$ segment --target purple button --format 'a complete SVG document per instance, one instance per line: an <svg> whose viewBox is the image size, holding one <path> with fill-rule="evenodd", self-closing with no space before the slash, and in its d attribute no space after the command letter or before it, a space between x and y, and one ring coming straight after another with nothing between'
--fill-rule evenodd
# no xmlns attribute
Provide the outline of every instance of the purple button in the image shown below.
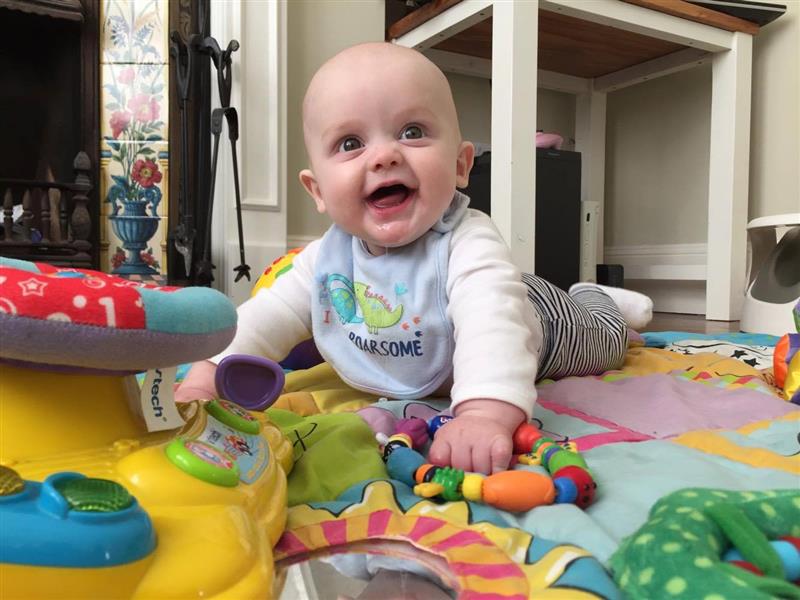
<svg viewBox="0 0 800 600"><path fill-rule="evenodd" d="M225 357L219 364L215 376L215 383L218 394L223 398L239 405L249 410L265 410L277 399L283 390L285 379L284 371L278 363L266 358L242 354L236 354Z"/></svg>

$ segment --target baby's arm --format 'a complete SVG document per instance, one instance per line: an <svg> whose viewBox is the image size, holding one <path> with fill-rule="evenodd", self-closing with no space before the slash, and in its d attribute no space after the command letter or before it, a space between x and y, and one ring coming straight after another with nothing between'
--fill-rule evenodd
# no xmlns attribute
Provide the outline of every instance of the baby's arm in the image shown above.
<svg viewBox="0 0 800 600"><path fill-rule="evenodd" d="M463 224L454 232L448 272L448 313L454 325L455 343L453 366L452 408L455 418L437 432L429 457L434 463L487 473L507 468L512 450L512 435L517 426L531 416L536 396L534 384L541 342L541 330L517 268L513 265L506 245L488 218L471 211Z"/></svg>
<svg viewBox="0 0 800 600"><path fill-rule="evenodd" d="M176 401L204 400L216 397L215 376L216 364L226 356L233 354L247 354L266 357L275 360L282 360L297 343L311 336L311 287L313 283L313 266L317 256L318 242L312 242L294 258L293 267L275 280L271 287L260 291L237 309L238 320L236 334L232 342L223 352L208 360L194 363L185 379L176 392Z"/></svg>

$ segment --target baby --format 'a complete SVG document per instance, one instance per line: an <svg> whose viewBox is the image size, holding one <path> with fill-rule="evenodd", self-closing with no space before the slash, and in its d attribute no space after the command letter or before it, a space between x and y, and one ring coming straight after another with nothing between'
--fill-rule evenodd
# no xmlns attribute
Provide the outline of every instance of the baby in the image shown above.
<svg viewBox="0 0 800 600"><path fill-rule="evenodd" d="M349 386L397 400L449 395L454 419L438 430L428 456L434 463L487 474L507 468L512 452L511 436L518 425L530 418L536 397L536 378L596 373L621 365L627 342L627 325L617 305L628 306L628 316L644 324L652 305L645 296L613 289L617 304L597 285L577 284L567 294L537 277L521 274L511 261L508 249L489 217L467 207L469 199L455 189L466 187L474 155L473 145L461 139L457 114L447 79L433 63L416 51L387 43L369 43L346 49L325 63L311 80L303 104L304 139L311 167L300 172L300 180L320 211L329 215L334 225L294 259L294 267L239 308L239 327L234 341L220 356L194 365L178 391L178 400L213 398L215 363L231 353L257 354L281 361L297 343L312 336L322 355Z"/></svg>

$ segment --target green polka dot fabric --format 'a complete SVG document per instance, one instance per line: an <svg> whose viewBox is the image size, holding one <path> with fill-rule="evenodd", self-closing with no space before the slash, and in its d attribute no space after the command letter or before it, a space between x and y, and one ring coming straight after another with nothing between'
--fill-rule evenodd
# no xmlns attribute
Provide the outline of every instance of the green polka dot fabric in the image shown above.
<svg viewBox="0 0 800 600"><path fill-rule="evenodd" d="M777 490L744 492L693 488L678 491L662 498L651 508L649 520L636 533L625 539L610 560L616 581L628 597L639 599L733 600L738 599L756 600L774 598L800 598L800 588L780 579L756 575L721 560L721 555L732 545L716 517L721 504L739 511L769 539L776 539L784 535L800 536L800 490Z"/></svg>

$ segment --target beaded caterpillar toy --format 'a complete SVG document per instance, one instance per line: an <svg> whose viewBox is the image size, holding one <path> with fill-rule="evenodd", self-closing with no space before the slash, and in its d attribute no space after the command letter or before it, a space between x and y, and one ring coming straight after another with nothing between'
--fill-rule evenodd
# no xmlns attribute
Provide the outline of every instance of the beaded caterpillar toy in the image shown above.
<svg viewBox="0 0 800 600"><path fill-rule="evenodd" d="M768 542L779 558L782 578L800 585L800 537L787 536L783 536L775 540L771 540ZM739 550L735 548L730 548L721 559L760 576L766 574L751 562L747 561Z"/></svg>
<svg viewBox="0 0 800 600"><path fill-rule="evenodd" d="M397 424L399 432L389 437L384 446L383 455L390 477L401 481L412 487L415 494L428 498L438 496L447 501L471 500L513 512L527 511L537 506L555 503L574 503L584 509L594 500L596 485L584 460L574 449L561 448L550 438L542 437L538 429L527 423L520 425L513 437L515 453L521 454L519 462L526 464L541 464L552 476L525 470L506 471L487 476L449 467L440 467L426 463L421 454L413 448L423 445L422 431L433 437L434 432L449 419L442 414L431 419L427 424L419 419L407 419Z"/></svg>

